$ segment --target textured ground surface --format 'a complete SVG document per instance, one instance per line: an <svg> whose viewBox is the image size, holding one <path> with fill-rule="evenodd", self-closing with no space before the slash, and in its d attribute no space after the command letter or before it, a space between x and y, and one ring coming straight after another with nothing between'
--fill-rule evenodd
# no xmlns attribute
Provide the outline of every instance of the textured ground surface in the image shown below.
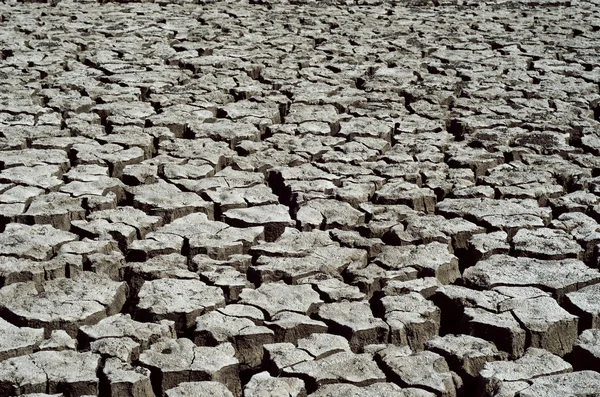
<svg viewBox="0 0 600 397"><path fill-rule="evenodd" d="M263 396L543 397L600 396L600 4L597 0L417 1L308 1L130 2L63 1L52 4L0 1L0 396Z"/></svg>

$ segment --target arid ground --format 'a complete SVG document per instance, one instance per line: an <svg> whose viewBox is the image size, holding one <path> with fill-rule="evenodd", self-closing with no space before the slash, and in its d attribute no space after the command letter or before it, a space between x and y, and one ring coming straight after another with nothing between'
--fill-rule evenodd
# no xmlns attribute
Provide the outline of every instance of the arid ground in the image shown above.
<svg viewBox="0 0 600 397"><path fill-rule="evenodd" d="M205 397L600 397L600 0L307 1L303 0L106 2L84 1L0 2L0 396Z"/></svg>

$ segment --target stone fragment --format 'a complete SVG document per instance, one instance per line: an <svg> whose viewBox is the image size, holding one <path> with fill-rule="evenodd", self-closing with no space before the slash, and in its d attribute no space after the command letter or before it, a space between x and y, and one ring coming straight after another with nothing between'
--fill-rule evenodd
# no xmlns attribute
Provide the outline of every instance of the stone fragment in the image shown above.
<svg viewBox="0 0 600 397"><path fill-rule="evenodd" d="M173 140L165 140L159 143L159 154L165 154L177 158L192 160L200 160L211 165L218 171L230 164L231 160L235 153L226 142L217 142L211 139L185 139L177 138Z"/></svg>
<svg viewBox="0 0 600 397"><path fill-rule="evenodd" d="M357 264L348 266L344 273L351 285L356 285L369 299L383 288L389 281L394 280L404 281L416 279L419 272L413 267L403 267L399 269L394 269L388 270L373 263L365 266Z"/></svg>
<svg viewBox="0 0 600 397"><path fill-rule="evenodd" d="M37 165L30 167L21 166L4 169L0 172L0 182L8 182L25 185L42 189L46 191L57 191L64 183L61 178L63 173L59 166L51 165Z"/></svg>
<svg viewBox="0 0 600 397"><path fill-rule="evenodd" d="M511 312L501 304L511 298L494 290L480 291L454 285L439 287L432 299L441 310L442 325L441 330L442 334L453 333L466 333L492 342L500 349L511 354L514 359L521 356L525 350L526 332Z"/></svg>
<svg viewBox="0 0 600 397"><path fill-rule="evenodd" d="M217 187L213 190L205 190L202 194L215 204L215 212L222 213L234 208L245 208L253 206L260 206L278 204L278 197L273 193L269 187L263 184L256 184L258 185L239 187Z"/></svg>
<svg viewBox="0 0 600 397"><path fill-rule="evenodd" d="M474 265L478 260L487 259L492 255L505 254L509 254L511 246L508 242L508 234L503 231L498 231L484 234L479 234L472 236L468 243L468 252L474 257L469 261L469 265Z"/></svg>
<svg viewBox="0 0 600 397"><path fill-rule="evenodd" d="M367 238L360 235L359 232L353 231L348 231L336 229L332 229L330 233L331 238L339 243L344 247L362 249L367 251L369 258L372 258L376 256L380 253L384 243L379 238Z"/></svg>
<svg viewBox="0 0 600 397"><path fill-rule="evenodd" d="M502 153L492 153L482 148L474 148L458 146L449 152L448 166L455 168L470 168L475 174L475 176L483 176L487 170L505 162ZM451 125L452 130L455 125Z"/></svg>
<svg viewBox="0 0 600 397"><path fill-rule="evenodd" d="M275 248L276 252L271 249L279 244L258 246L251 252L255 253L264 252L250 268L248 273L251 280L255 278L263 282L270 282L282 280L294 284L307 277L336 278L348 267L353 264L366 265L367 256L364 250L341 247L328 239L324 241L315 241L315 245L309 249L302 247L290 247L291 251L281 254L282 246ZM284 239L281 243L284 247L288 244L293 245ZM300 235L296 237L300 240L304 237ZM306 242L313 240L309 238Z"/></svg>
<svg viewBox="0 0 600 397"><path fill-rule="evenodd" d="M226 224L221 222L211 222L211 224L206 224L207 229L210 227L214 229L216 233L212 234L207 230L204 233L192 235L189 239L189 251L191 256L198 254L203 254L218 260L226 260L233 255L241 255L247 253L249 248L264 239L264 228L261 226L242 228L243 227L230 227Z"/></svg>
<svg viewBox="0 0 600 397"><path fill-rule="evenodd" d="M193 266L197 266L196 270L204 282L219 287L223 290L227 303L237 302L240 298L239 296L243 289L252 287L252 284L247 280L246 273L251 257L246 255L232 255L228 261L219 261L208 258L198 255L193 258Z"/></svg>
<svg viewBox="0 0 600 397"><path fill-rule="evenodd" d="M301 232L294 228L286 228L284 232L276 242L263 243L252 248L251 253L257 256L261 255L270 256L295 257L306 257L316 248L322 247L337 246L332 240L327 232L316 230L309 232Z"/></svg>
<svg viewBox="0 0 600 397"><path fill-rule="evenodd" d="M127 252L127 259L131 261L146 261L154 257L159 256L175 254L181 254L184 246L184 238L175 234L165 233L156 233L152 232L147 234L145 239L133 241L129 246Z"/></svg>
<svg viewBox="0 0 600 397"><path fill-rule="evenodd" d="M199 279L199 275L189 270L187 263L187 257L177 254L164 255L156 256L144 262L129 262L125 269L125 278L132 289L132 293L138 294L140 289L144 282L163 278L182 279Z"/></svg>
<svg viewBox="0 0 600 397"><path fill-rule="evenodd" d="M151 115L148 119L153 126L164 128L168 128L175 137L182 137L189 124L197 125L206 122L210 122L215 120L213 112L208 110L197 107L184 105L174 105L166 108L162 113Z"/></svg>
<svg viewBox="0 0 600 397"><path fill-rule="evenodd" d="M71 149L72 156L75 160L75 164L79 165L86 164L90 164L105 165L109 167L111 171L110 177L120 178L125 166L139 163L145 159L145 155L144 150L138 147L133 147L126 149L119 145L110 143L102 145L94 144L76 143Z"/></svg>
<svg viewBox="0 0 600 397"><path fill-rule="evenodd" d="M96 201L101 202L104 198L107 202L112 198L116 204L122 202L125 197L125 192L123 183L117 178L100 175L101 176L80 177L84 180L74 180L61 187L59 191L84 200L84 203L88 209L93 210L97 208L92 205Z"/></svg>
<svg viewBox="0 0 600 397"><path fill-rule="evenodd" d="M579 212L586 213L591 209L596 207L599 201L599 197L592 193L584 191L575 191L556 198L549 199L549 205L553 208L554 212L559 214L573 212ZM595 209L594 212L598 213Z"/></svg>
<svg viewBox="0 0 600 397"><path fill-rule="evenodd" d="M62 150L54 149L24 149L22 150L18 150L2 151L0 154L0 164L4 170L4 168L11 168L19 166L31 167L41 165L55 165L60 167L65 172L70 168L70 162L66 152Z"/></svg>
<svg viewBox="0 0 600 397"><path fill-rule="evenodd" d="M206 163L201 160L194 162L194 160L190 160L184 164L169 163L158 166L158 173L172 183L176 183L181 179L200 179L212 176L214 175L214 167L211 165Z"/></svg>
<svg viewBox="0 0 600 397"><path fill-rule="evenodd" d="M344 230L348 230L353 229L364 222L365 218L364 213L355 209L349 204L335 200L315 199L301 205L296 215L301 230L308 231L315 229L329 229L338 228Z"/></svg>
<svg viewBox="0 0 600 397"><path fill-rule="evenodd" d="M340 117L336 109L333 105L317 106L319 105L310 105L299 103L292 105L286 118L286 123L302 123L308 121L321 121L329 123L330 126L338 121Z"/></svg>
<svg viewBox="0 0 600 397"><path fill-rule="evenodd" d="M143 162L140 164L134 164L125 166L123 170L122 177L123 183L130 186L135 186L139 185L152 184L158 182L158 166Z"/></svg>
<svg viewBox="0 0 600 397"><path fill-rule="evenodd" d="M71 221L72 230L85 238L94 239L113 240L117 242L120 250L126 252L129 246L137 237L137 230L132 226L122 223L112 223L108 220L104 219L98 219L90 221Z"/></svg>
<svg viewBox="0 0 600 397"><path fill-rule="evenodd" d="M126 206L111 210L97 211L87 216L90 221L103 219L113 223L121 223L135 228L137 232L137 238L144 238L149 233L154 231L162 225L162 219L157 216L150 216L138 209L131 207Z"/></svg>
<svg viewBox="0 0 600 397"><path fill-rule="evenodd" d="M570 213L564 213L552 222L552 226L557 229L563 230L571 235L584 248L583 261L591 265L597 260L597 246L600 242L600 227L596 221L589 216L579 212L574 212Z"/></svg>
<svg viewBox="0 0 600 397"><path fill-rule="evenodd" d="M258 141L261 134L259 129L253 124L238 122L232 122L225 119L221 119L214 123L205 123L190 126L190 130L194 135L195 138L208 138L229 143L230 148L234 149L241 141L245 140Z"/></svg>
<svg viewBox="0 0 600 397"><path fill-rule="evenodd" d="M359 301L365 299L365 294L361 292L357 286L351 286L336 278L330 278L324 274L319 274L321 275L310 276L303 278L298 282L301 284L310 284L321 296L326 302L336 302L344 300L353 301Z"/></svg>
<svg viewBox="0 0 600 397"><path fill-rule="evenodd" d="M387 238L390 239L390 243L401 245L410 244L427 244L436 241L442 243L451 244L454 249L463 249L467 248L467 241L473 236L485 232L485 229L461 218L457 218L447 219L441 216L433 215L425 216L410 216L404 221L407 225L404 230L399 230L395 227L391 229L390 234Z"/></svg>
<svg viewBox="0 0 600 397"><path fill-rule="evenodd" d="M4 204L25 203L29 204L34 198L38 197L44 193L44 190L36 187L10 184L6 184L7 188L2 190L2 194L0 194L0 203Z"/></svg>

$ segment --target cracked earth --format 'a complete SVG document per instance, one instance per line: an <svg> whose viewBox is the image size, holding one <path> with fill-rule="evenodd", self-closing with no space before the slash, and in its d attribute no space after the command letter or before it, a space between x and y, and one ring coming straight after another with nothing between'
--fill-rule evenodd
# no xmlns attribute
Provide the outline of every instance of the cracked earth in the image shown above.
<svg viewBox="0 0 600 397"><path fill-rule="evenodd" d="M106 2L54 0L48 3L0 1L0 396L221 397L359 397L543 397L600 396L600 2L596 0L416 1L344 0L319 2L302 0Z"/></svg>

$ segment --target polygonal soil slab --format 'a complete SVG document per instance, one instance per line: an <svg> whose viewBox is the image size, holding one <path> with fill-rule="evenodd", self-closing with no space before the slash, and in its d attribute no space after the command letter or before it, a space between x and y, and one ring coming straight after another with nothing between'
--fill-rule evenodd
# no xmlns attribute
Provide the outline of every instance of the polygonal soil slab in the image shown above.
<svg viewBox="0 0 600 397"><path fill-rule="evenodd" d="M269 283L261 285L258 289L244 289L240 295L241 300L240 303L254 306L259 308L268 315L269 319L273 318L276 314L286 311L304 314L312 314L322 302L317 292L312 289L310 285L289 285L282 283Z"/></svg>
<svg viewBox="0 0 600 397"><path fill-rule="evenodd" d="M406 387L418 387L435 393L436 395L444 397L457 397L457 389L461 382L457 375L451 371L447 363L443 357L433 352L426 351L410 354L406 352L397 350L397 348L389 348L377 353L380 355L383 368L389 373L390 378L393 382Z"/></svg>
<svg viewBox="0 0 600 397"><path fill-rule="evenodd" d="M222 343L228 342L232 343L236 350L236 355L243 366L250 368L256 367L261 363L263 356L263 352L262 345L274 342L274 332L266 327L262 326L257 326L252 320L245 318L238 318L233 316L229 316L217 311L213 311L196 317L196 327L194 331L195 338L194 342L199 345L203 345L210 346Z"/></svg>
<svg viewBox="0 0 600 397"><path fill-rule="evenodd" d="M8 358L32 353L39 345L43 340L45 330L25 327L18 327L1 318L0 319L0 332L3 336L0 340L0 361L6 360Z"/></svg>
<svg viewBox="0 0 600 397"><path fill-rule="evenodd" d="M402 388L393 383L376 383L368 386L361 387L349 384L335 384L325 385L319 388L315 393L311 394L311 397L336 397L340 396L349 397L435 397L437 394L418 388Z"/></svg>
<svg viewBox="0 0 600 397"><path fill-rule="evenodd" d="M502 285L515 286L535 286L553 293L556 298L561 302L565 294L579 289L587 285L600 282L600 272L587 266L582 262L575 259L553 260L543 260L521 257L517 258L505 255L493 255L489 259L480 261L474 266L464 271L463 276L467 284L480 288L487 289Z"/></svg>
<svg viewBox="0 0 600 397"><path fill-rule="evenodd" d="M99 382L96 374L101 362L100 356L92 353L80 353L67 350L65 351L42 351L24 356L19 356L0 362L0 394L4 396L17 395L28 393L55 393L62 392L70 396L97 395Z"/></svg>
<svg viewBox="0 0 600 397"><path fill-rule="evenodd" d="M217 287L207 285L201 281L192 279L176 279L165 278L145 282L140 290L138 295L139 301L136 306L135 313L136 319L142 319L148 321L170 320L174 321L177 332L182 332L194 326L196 318L203 313L225 305L225 300L222 290Z"/></svg>
<svg viewBox="0 0 600 397"><path fill-rule="evenodd" d="M531 386L519 392L517 397L550 397L573 396L593 396L598 395L600 388L600 373L593 371L581 371L565 374L551 375L533 379Z"/></svg>
<svg viewBox="0 0 600 397"><path fill-rule="evenodd" d="M215 347L198 347L191 340L184 338L178 339L163 339L152 345L150 349L142 353L139 360L142 365L149 368L152 372L152 377L158 379L158 387L163 393L167 390L175 387L182 382L209 381L218 381L224 383L234 395L238 395L241 389L238 371L238 361L235 357L235 348L229 343L221 344Z"/></svg>
<svg viewBox="0 0 600 397"><path fill-rule="evenodd" d="M49 260L64 243L78 240L78 236L62 230L56 229L50 225L36 225L8 224L5 229L0 235L0 255L13 256L35 260Z"/></svg>
<svg viewBox="0 0 600 397"><path fill-rule="evenodd" d="M83 264L82 257L78 255L60 254L47 261L39 261L25 258L6 256L0 256L0 286L21 282L33 281L39 284L46 280L59 278L63 278L68 274L75 274L83 269Z"/></svg>
<svg viewBox="0 0 600 397"><path fill-rule="evenodd" d="M121 395L125 396L132 395L130 396L151 397L154 395L150 378L151 372L147 368L135 367L117 358L109 358L105 360L102 371L102 374L110 385L110 396L117 396Z"/></svg>
<svg viewBox="0 0 600 397"><path fill-rule="evenodd" d="M600 284L594 284L582 288L576 291L568 293L566 296L566 304L569 311L579 316L580 320L580 326L585 329L590 328L600 328L600 299L598 298L600 295Z"/></svg>
<svg viewBox="0 0 600 397"><path fill-rule="evenodd" d="M265 237L266 241L275 241L284 231L286 227L295 226L290 216L288 207L278 204L269 204L271 205L258 206L245 208L233 209L226 211L223 215L223 220L229 224L236 227L241 227L264 226L265 230Z"/></svg>
<svg viewBox="0 0 600 397"><path fill-rule="evenodd" d="M89 272L83 272L70 279L66 278L47 281L40 285L33 282L11 284L0 289L0 308L4 316L14 323L19 325L45 329L46 336L50 335L51 331L63 329L72 336L76 336L78 328L82 325L92 325L106 317L119 312L126 300L128 288L125 282L116 282Z"/></svg>
<svg viewBox="0 0 600 397"><path fill-rule="evenodd" d="M572 355L574 365L576 369L580 370L585 369L600 372L600 329L588 329L583 331L579 337L575 342Z"/></svg>
<svg viewBox="0 0 600 397"><path fill-rule="evenodd" d="M349 352L342 352L331 355L319 360L311 360L296 364L284 370L287 376L295 376L305 380L308 389L313 390L320 386L332 383L348 383L360 386L366 386L378 382L383 382L386 378L384 374L369 354L356 354Z"/></svg>
<svg viewBox="0 0 600 397"><path fill-rule="evenodd" d="M384 318L390 329L391 338L390 342L396 345L406 346L407 344L413 351L423 350L423 346L425 342L438 335L440 324L440 311L431 301L427 300L420 294L416 292L411 292L400 295L392 295L381 298L377 305L384 314Z"/></svg>
<svg viewBox="0 0 600 397"><path fill-rule="evenodd" d="M561 358L542 349L530 348L526 352L522 357L514 361L495 361L485 363L483 368L479 374L479 392L486 396L494 396L497 392L502 396L504 391L507 393L515 387L518 389L523 384L527 385L528 380L537 378L537 377L555 374L567 373L572 371L572 366Z"/></svg>
<svg viewBox="0 0 600 397"><path fill-rule="evenodd" d="M244 389L244 396L249 397L265 397L281 395L281 396L298 397L306 396L306 392L304 383L301 379L290 377L272 377L268 372L264 371L254 375L246 385Z"/></svg>
<svg viewBox="0 0 600 397"><path fill-rule="evenodd" d="M212 203L205 201L198 194L191 192L183 192L174 185L164 182L160 182L153 184L140 186L132 188L133 200L133 206L149 214L156 215L162 218L164 223L169 223L176 219L195 212L200 212L206 214L212 219L213 217L213 207Z"/></svg>
<svg viewBox="0 0 600 397"><path fill-rule="evenodd" d="M443 284L448 284L453 282L460 277L460 273L458 265L458 258L449 252L448 244L433 242L428 244L413 246L384 246L381 253L375 258L375 262L385 268L394 270L409 267L413 267L419 270L419 277L436 277Z"/></svg>
<svg viewBox="0 0 600 397"><path fill-rule="evenodd" d="M379 318L374 317L368 302L344 302L325 304L319 307L318 314L319 318L329 325L330 332L338 334L347 338L353 351L358 353L365 345L386 342L388 338L389 327L384 321Z"/></svg>
<svg viewBox="0 0 600 397"><path fill-rule="evenodd" d="M552 212L550 208L543 207L539 207L537 201L528 199L521 200L515 199L510 199L500 200L484 198L476 198L472 199L446 199L437 204L437 209L440 215L452 217L462 217L482 226L496 230L503 230L513 235L519 228L532 228L543 227L549 224Z"/></svg>
<svg viewBox="0 0 600 397"><path fill-rule="evenodd" d="M162 338L176 338L173 321L163 320L158 323L144 323L133 320L129 314L125 314L119 313L106 318L93 325L85 325L80 328L79 339L82 345L81 348L86 348L90 342L106 339L128 338L140 344L141 348L145 350L149 348L151 344Z"/></svg>
<svg viewBox="0 0 600 397"><path fill-rule="evenodd" d="M179 385L173 388L166 390L165 395L167 397L185 397L200 396L223 397L234 397L231 391L222 383L214 381L201 381L199 382L185 382L179 383Z"/></svg>

